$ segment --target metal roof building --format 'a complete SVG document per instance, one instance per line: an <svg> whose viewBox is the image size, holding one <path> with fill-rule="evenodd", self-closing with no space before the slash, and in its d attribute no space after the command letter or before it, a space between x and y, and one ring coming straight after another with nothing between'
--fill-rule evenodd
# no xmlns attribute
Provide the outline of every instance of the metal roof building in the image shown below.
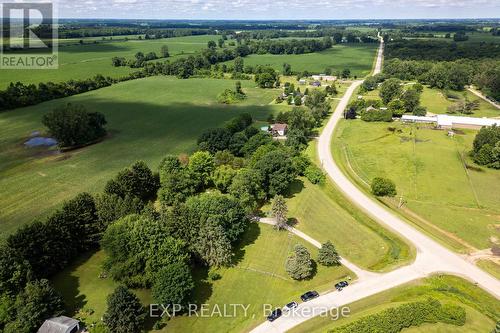
<svg viewBox="0 0 500 333"><path fill-rule="evenodd" d="M462 128L479 129L485 126L491 126L495 125L500 126L500 119L486 118L463 117L461 116L453 116L442 114L434 116L423 116L403 115L401 119L404 122L427 123L433 123L442 128Z"/></svg>

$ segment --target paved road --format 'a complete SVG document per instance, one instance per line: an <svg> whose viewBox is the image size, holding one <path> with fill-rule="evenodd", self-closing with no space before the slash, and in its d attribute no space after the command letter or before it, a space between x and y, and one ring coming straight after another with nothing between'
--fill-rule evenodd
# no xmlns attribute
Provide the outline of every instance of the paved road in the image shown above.
<svg viewBox="0 0 500 333"><path fill-rule="evenodd" d="M291 315L280 318L272 323L266 322L255 328L252 332L284 332L329 309L337 308L414 280L426 277L432 274L443 273L460 276L474 283L500 299L500 281L480 269L457 254L449 250L432 239L414 228L368 196L349 181L336 164L331 154L331 143L334 131L353 93L363 81L355 81L348 89L322 133L319 139L318 150L324 169L330 178L335 182L348 198L362 209L376 221L404 238L415 247L417 251L416 260L412 264L388 273L363 277L340 293L332 292L321 296L314 300L300 304L296 312ZM383 58L383 43L381 43L373 75L380 72Z"/></svg>

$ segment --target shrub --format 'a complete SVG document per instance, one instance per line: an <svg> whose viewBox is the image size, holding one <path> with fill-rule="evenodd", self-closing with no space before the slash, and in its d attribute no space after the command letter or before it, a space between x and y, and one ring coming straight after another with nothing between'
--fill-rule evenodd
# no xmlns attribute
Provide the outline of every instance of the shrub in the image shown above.
<svg viewBox="0 0 500 333"><path fill-rule="evenodd" d="M372 122L391 122L393 114L392 113L389 109L385 110L381 109L376 109L372 110L363 110L361 113L361 118L363 121Z"/></svg>
<svg viewBox="0 0 500 333"><path fill-rule="evenodd" d="M389 179L378 177L373 179L371 186L371 190L374 195L379 196L386 196L393 197L397 194L396 187L393 181Z"/></svg>
<svg viewBox="0 0 500 333"><path fill-rule="evenodd" d="M383 332L399 332L406 328L414 326L419 326L425 323L435 323L440 322L460 326L465 325L466 315L465 310L461 307L453 305L443 305L435 299L430 298L426 300L405 304L382 311L376 314L370 315L329 331L329 333L349 333L353 332L360 333Z"/></svg>
<svg viewBox="0 0 500 333"><path fill-rule="evenodd" d="M324 183L325 179L325 175L321 169L314 165L310 165L305 169L304 174L309 181L314 184L320 184Z"/></svg>

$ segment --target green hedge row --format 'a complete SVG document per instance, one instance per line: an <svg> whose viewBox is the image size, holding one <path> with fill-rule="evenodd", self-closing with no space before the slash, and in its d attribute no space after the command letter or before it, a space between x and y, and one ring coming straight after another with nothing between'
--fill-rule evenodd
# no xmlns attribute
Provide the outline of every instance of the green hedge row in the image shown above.
<svg viewBox="0 0 500 333"><path fill-rule="evenodd" d="M466 320L466 311L461 307L447 304L443 305L435 299L429 298L428 300L409 303L385 310L377 314L364 317L351 323L329 331L329 333L350 333L354 332L359 333L397 333L406 328L414 326L419 326L425 323L436 323L438 322L460 326L464 325Z"/></svg>

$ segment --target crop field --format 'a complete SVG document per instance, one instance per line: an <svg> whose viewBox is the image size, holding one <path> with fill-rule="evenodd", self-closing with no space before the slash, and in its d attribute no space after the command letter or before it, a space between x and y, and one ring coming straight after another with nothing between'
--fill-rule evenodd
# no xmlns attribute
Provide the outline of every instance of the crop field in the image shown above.
<svg viewBox="0 0 500 333"><path fill-rule="evenodd" d="M99 74L116 78L138 70L127 67L113 67L111 61L112 57L124 57L128 59L134 58L136 52L155 52L160 56L160 50L163 45L167 45L171 56L171 60L184 55L194 53L206 47L209 40L217 40L219 36L206 35L201 36L192 36L153 40L136 40L109 42L103 43L65 46L60 48L59 53L59 69L53 70L23 70L19 69L11 70L6 70L2 69L0 72L0 89L5 89L12 81L16 82L19 81L23 83L58 82L74 79L86 79Z"/></svg>
<svg viewBox="0 0 500 333"><path fill-rule="evenodd" d="M251 55L244 58L245 65L255 66L258 65L267 65L273 67L275 70L282 71L283 62L290 64L294 72L308 71L312 73L323 73L326 68L331 68L332 72L341 71L346 68L350 69L352 74L362 78L371 72L373 62L378 44L363 44L361 45L335 45L330 49L320 52L296 55L272 55L268 54L260 55Z"/></svg>
<svg viewBox="0 0 500 333"><path fill-rule="evenodd" d="M447 136L447 132L398 123L370 123L356 120L342 122L336 135L337 139L333 147L334 153L343 164L345 171L350 172L361 186L367 188L372 179L377 176L391 178L397 184L398 196L394 201L396 207L402 199L403 208L415 213L420 217L424 229L439 237L452 242L459 250L468 251L488 248L500 239L500 210L498 204L500 200L500 171L476 167L468 156L476 131L464 131L453 138Z"/></svg>
<svg viewBox="0 0 500 333"><path fill-rule="evenodd" d="M243 81L242 85L248 96L244 102L233 107L216 103L216 96L225 89L234 88L235 80L197 79L181 80L170 77L153 77L145 79L129 81L106 88L21 109L0 113L0 208L0 236L10 233L20 225L51 211L65 200L82 191L101 191L105 183L121 169L138 160L145 160L154 170L165 154L190 153L196 148L196 139L204 129L220 126L226 121L243 112L251 113L256 120L265 121L268 115L288 107L267 105L278 95L278 90L263 90L255 87L252 81ZM101 143L78 150L62 154L44 149L27 149L23 144L33 131L45 131L41 121L44 114L58 106L68 103L81 103L90 111L98 111L104 114L108 122L107 127L110 135Z"/></svg>
<svg viewBox="0 0 500 333"><path fill-rule="evenodd" d="M249 305L247 316L241 309L235 318L220 318L216 316L209 318L201 318L182 316L169 321L161 332L179 332L183 331L202 332L237 332L246 331L265 320L263 313L263 304L270 304L278 308L291 301L300 301L300 294L312 289L322 292L330 291L336 282L349 276L355 278L352 272L343 267L325 267L318 264L316 274L312 279L300 282L290 279L285 270L285 260L296 244L301 244L307 247L313 259L317 257L317 249L288 232L277 231L267 225L251 224L238 247L235 258L235 266L218 270L221 280L209 281L206 271L195 271L194 304L202 304L219 305L222 309L224 304L238 304ZM105 253L101 251L83 259L59 274L53 279L56 289L63 295L71 313L80 308L93 309L94 313L84 319L89 322L99 321L106 308L105 300L118 284L108 278L102 279L98 278ZM150 291L140 289L137 293L146 307L151 303Z"/></svg>
<svg viewBox="0 0 500 333"><path fill-rule="evenodd" d="M500 316L500 305L494 297L465 280L455 277L443 275L445 276L435 276L410 283L350 304L351 316L347 318L341 318L335 321L330 317L316 317L292 329L289 333L314 333L325 332L331 329L336 328L364 317L378 313L389 308L396 307L404 303L424 300L429 297L439 300L443 304L449 304L458 305L466 310L466 320L465 325L461 326L439 323L429 323L403 330L403 332L420 333L477 333L490 332L495 326L495 319Z"/></svg>

